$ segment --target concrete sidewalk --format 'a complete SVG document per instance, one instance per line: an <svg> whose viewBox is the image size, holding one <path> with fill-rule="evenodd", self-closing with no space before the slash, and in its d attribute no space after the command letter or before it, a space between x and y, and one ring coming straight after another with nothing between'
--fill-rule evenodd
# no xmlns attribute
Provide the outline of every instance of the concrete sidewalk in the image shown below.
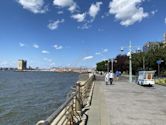
<svg viewBox="0 0 166 125"><path fill-rule="evenodd" d="M88 113L88 125L165 125L166 123L166 87L156 85L153 87L143 87L133 83L128 83L127 80L120 80L122 81L117 81L112 85L107 85L102 81L96 81L95 84L94 93L90 110Z"/></svg>

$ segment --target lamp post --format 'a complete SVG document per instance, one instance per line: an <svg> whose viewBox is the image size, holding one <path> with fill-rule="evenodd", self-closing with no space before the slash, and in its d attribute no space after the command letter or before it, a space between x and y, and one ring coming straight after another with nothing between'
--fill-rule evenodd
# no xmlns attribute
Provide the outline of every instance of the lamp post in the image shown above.
<svg viewBox="0 0 166 125"><path fill-rule="evenodd" d="M129 43L129 46L127 47L129 51L128 51L127 55L129 58L129 82L132 83L132 48L134 48L131 43L131 40ZM124 48L121 48L121 51L124 51ZM138 47L137 50L139 50Z"/></svg>
<svg viewBox="0 0 166 125"><path fill-rule="evenodd" d="M108 59L107 68L107 72L111 71L110 70L110 63L111 59Z"/></svg>
<svg viewBox="0 0 166 125"><path fill-rule="evenodd" d="M114 72L113 69L114 71L114 66L113 68L114 64L114 59L112 57L111 68L112 72Z"/></svg>
<svg viewBox="0 0 166 125"><path fill-rule="evenodd" d="M145 57L143 57L143 70L145 70Z"/></svg>
<svg viewBox="0 0 166 125"><path fill-rule="evenodd" d="M113 73L114 71L114 61L116 64L117 60L113 58L110 60L112 61L111 64L111 69Z"/></svg>
<svg viewBox="0 0 166 125"><path fill-rule="evenodd" d="M131 42L130 40L129 47L129 82L132 83L132 53L131 55L132 49Z"/></svg>

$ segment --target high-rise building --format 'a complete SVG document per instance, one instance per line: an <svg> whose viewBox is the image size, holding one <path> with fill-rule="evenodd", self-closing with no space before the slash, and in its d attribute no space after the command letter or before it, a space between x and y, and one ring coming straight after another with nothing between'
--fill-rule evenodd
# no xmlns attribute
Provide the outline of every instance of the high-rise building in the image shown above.
<svg viewBox="0 0 166 125"><path fill-rule="evenodd" d="M163 43L166 44L166 33L164 33L164 39Z"/></svg>
<svg viewBox="0 0 166 125"><path fill-rule="evenodd" d="M163 37L165 38L161 41L156 41L146 42L143 47L143 51L146 52L151 49L155 49L161 47L166 47L166 33L164 33Z"/></svg>
<svg viewBox="0 0 166 125"><path fill-rule="evenodd" d="M151 49L159 48L160 46L160 42L146 42L143 47L143 51L146 52Z"/></svg>
<svg viewBox="0 0 166 125"><path fill-rule="evenodd" d="M18 68L16 69L21 70L26 70L27 66L27 61L25 60L18 60Z"/></svg>

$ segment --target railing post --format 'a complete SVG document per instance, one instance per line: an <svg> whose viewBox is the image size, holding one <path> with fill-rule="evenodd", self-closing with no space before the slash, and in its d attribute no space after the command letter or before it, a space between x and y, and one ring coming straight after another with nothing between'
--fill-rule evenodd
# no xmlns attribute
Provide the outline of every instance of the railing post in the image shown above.
<svg viewBox="0 0 166 125"><path fill-rule="evenodd" d="M75 100L76 98L75 103L76 103L75 106L77 112L81 114L82 106L81 101L81 97L80 93L81 95L80 90L80 82L77 82L76 85L76 90L78 94L77 93Z"/></svg>

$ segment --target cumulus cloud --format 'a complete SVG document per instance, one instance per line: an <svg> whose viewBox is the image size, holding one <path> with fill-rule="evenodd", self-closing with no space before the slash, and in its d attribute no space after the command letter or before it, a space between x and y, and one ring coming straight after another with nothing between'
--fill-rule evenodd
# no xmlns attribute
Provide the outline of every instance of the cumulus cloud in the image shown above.
<svg viewBox="0 0 166 125"><path fill-rule="evenodd" d="M96 52L96 55L101 55L101 52Z"/></svg>
<svg viewBox="0 0 166 125"><path fill-rule="evenodd" d="M25 45L24 43L19 42L19 46L22 47L26 46Z"/></svg>
<svg viewBox="0 0 166 125"><path fill-rule="evenodd" d="M104 49L103 52L104 53L108 52L108 49Z"/></svg>
<svg viewBox="0 0 166 125"><path fill-rule="evenodd" d="M43 50L40 52L44 54L49 54L49 51Z"/></svg>
<svg viewBox="0 0 166 125"><path fill-rule="evenodd" d="M84 60L88 60L93 59L93 56L87 56L82 59Z"/></svg>
<svg viewBox="0 0 166 125"><path fill-rule="evenodd" d="M36 14L37 13L44 13L49 9L45 6L44 5L44 0L17 0L17 2L23 6L23 8L28 10Z"/></svg>
<svg viewBox="0 0 166 125"><path fill-rule="evenodd" d="M91 26L89 23L85 23L82 25L77 27L78 29L85 30L89 29Z"/></svg>
<svg viewBox="0 0 166 125"><path fill-rule="evenodd" d="M53 47L58 50L63 49L63 46L62 45L58 45L56 43Z"/></svg>
<svg viewBox="0 0 166 125"><path fill-rule="evenodd" d="M37 49L39 48L39 45L35 44L33 44L33 47Z"/></svg>
<svg viewBox="0 0 166 125"><path fill-rule="evenodd" d="M101 17L103 20L104 18L109 16L109 12L104 13Z"/></svg>
<svg viewBox="0 0 166 125"><path fill-rule="evenodd" d="M54 5L62 7L69 7L73 5L74 3L74 1L72 0L54 0L53 3Z"/></svg>
<svg viewBox="0 0 166 125"><path fill-rule="evenodd" d="M100 11L100 7L102 4L102 2L96 2L96 4L92 4L89 9L89 15L94 18L95 18L99 11Z"/></svg>
<svg viewBox="0 0 166 125"><path fill-rule="evenodd" d="M110 14L114 14L116 19L119 20L120 20L120 24L124 26L128 26L133 24L137 22L141 22L144 18L148 17L149 14L143 11L145 10L139 5L145 0L112 0L109 5L109 12Z"/></svg>
<svg viewBox="0 0 166 125"><path fill-rule="evenodd" d="M57 20L49 23L48 26L48 27L50 30L54 30L58 28L60 26L58 25L64 22L64 19L60 19L62 20Z"/></svg>
<svg viewBox="0 0 166 125"><path fill-rule="evenodd" d="M53 3L55 6L64 7L68 7L68 9L71 13L75 12L76 8L77 8L77 4L72 0L54 0Z"/></svg>
<svg viewBox="0 0 166 125"><path fill-rule="evenodd" d="M83 13L81 14L77 14L70 16L78 22L83 22L85 20L86 14L87 13Z"/></svg>
<svg viewBox="0 0 166 125"><path fill-rule="evenodd" d="M50 67L53 66L57 65L55 64L57 63L53 62L51 64L50 62Z"/></svg>
<svg viewBox="0 0 166 125"><path fill-rule="evenodd" d="M151 11L151 14L154 15L158 12L158 10L155 10Z"/></svg>
<svg viewBox="0 0 166 125"><path fill-rule="evenodd" d="M103 54L108 52L109 50L106 48L102 50L95 53L97 55L103 55Z"/></svg>
<svg viewBox="0 0 166 125"><path fill-rule="evenodd" d="M71 5L68 9L71 13L75 12L77 7L77 4L75 3L72 4L74 5Z"/></svg>
<svg viewBox="0 0 166 125"><path fill-rule="evenodd" d="M62 11L58 11L57 14L61 15L61 14L65 13Z"/></svg>

